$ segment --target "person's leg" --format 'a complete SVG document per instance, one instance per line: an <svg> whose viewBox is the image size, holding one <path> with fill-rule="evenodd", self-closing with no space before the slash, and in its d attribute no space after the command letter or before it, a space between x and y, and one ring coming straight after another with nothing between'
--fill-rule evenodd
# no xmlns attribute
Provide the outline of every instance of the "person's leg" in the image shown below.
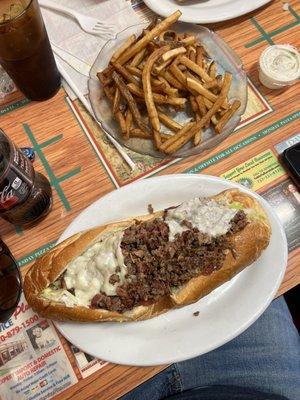
<svg viewBox="0 0 300 400"><path fill-rule="evenodd" d="M278 394L285 396L291 400L300 400L300 344L299 335L295 327L284 299L280 297L274 301L260 318L242 334L223 346L202 356L175 365L181 377L183 390L192 389L196 387L214 385L232 385L241 386Z"/></svg>
<svg viewBox="0 0 300 400"><path fill-rule="evenodd" d="M283 298L279 298L273 302L261 317L249 328L242 334L223 346L211 352L187 361L175 364L126 395L121 400L158 400L179 392L203 386L216 385L236 385L284 395L291 400L300 400L300 345L299 336L293 324L290 314Z"/></svg>
<svg viewBox="0 0 300 400"><path fill-rule="evenodd" d="M171 365L163 371L158 374L151 379L147 381L122 397L120 400L158 400L163 399L174 394L182 391L182 387L179 375L174 365Z"/></svg>

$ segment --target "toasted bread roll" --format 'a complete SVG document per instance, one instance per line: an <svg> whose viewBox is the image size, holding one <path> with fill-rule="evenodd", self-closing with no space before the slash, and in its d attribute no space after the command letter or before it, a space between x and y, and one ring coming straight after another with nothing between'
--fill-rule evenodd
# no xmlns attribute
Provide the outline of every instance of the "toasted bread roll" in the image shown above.
<svg viewBox="0 0 300 400"><path fill-rule="evenodd" d="M29 304L42 316L53 319L63 321L69 320L86 322L119 321L133 321L149 319L173 308L180 307L195 302L213 290L227 281L256 260L267 246L270 238L271 230L266 214L258 202L250 196L236 189L225 191L211 198L217 201L221 201L244 210L247 216L247 225L240 231L229 236L230 248L235 251L227 251L222 267L208 275L200 275L196 276L180 287L172 288L170 295L166 295L150 305L139 305L123 312L119 312L79 305L68 305L51 297L47 298L47 288L60 278L71 262L75 260L94 244L100 242L109 234L122 231L140 221L149 221L163 217L165 211L160 211L150 215L134 218L124 221L109 224L79 233L65 240L36 261L26 275L24 283L24 293Z"/></svg>

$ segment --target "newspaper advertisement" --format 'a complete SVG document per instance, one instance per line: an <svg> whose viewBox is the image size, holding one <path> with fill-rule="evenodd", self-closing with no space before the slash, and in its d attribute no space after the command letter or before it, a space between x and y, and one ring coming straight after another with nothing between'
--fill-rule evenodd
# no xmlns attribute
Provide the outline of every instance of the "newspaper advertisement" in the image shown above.
<svg viewBox="0 0 300 400"><path fill-rule="evenodd" d="M300 194L296 187L291 180L288 179L282 182L262 193L262 195L270 204L274 209L284 227L286 233L288 245L289 252L300 247L300 238L299 234L300 230Z"/></svg>
<svg viewBox="0 0 300 400"><path fill-rule="evenodd" d="M70 343L69 344L70 348L74 357L78 368L82 378L85 378L104 367L104 366L108 365L108 362L98 359L89 354L85 353L79 349L74 345Z"/></svg>
<svg viewBox="0 0 300 400"><path fill-rule="evenodd" d="M5 323L0 324L0 400L45 400L50 398L74 384L78 381L63 347L57 334L51 322L38 316L28 305L24 297L22 297L17 308L11 318Z"/></svg>

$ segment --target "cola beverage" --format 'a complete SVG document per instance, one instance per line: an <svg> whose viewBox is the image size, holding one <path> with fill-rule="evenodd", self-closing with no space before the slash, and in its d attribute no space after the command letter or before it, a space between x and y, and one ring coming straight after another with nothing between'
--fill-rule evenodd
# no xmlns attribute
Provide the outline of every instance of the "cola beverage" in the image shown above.
<svg viewBox="0 0 300 400"><path fill-rule="evenodd" d="M8 320L15 310L18 304L22 291L22 282L19 270L16 262L14 258L5 243L0 239L0 323L4 323Z"/></svg>
<svg viewBox="0 0 300 400"><path fill-rule="evenodd" d="M47 100L56 94L59 89L61 84L61 80L50 44L41 13L38 0L0 0L0 63L19 89L23 92L25 96L31 100L38 101Z"/></svg>
<svg viewBox="0 0 300 400"><path fill-rule="evenodd" d="M52 206L52 192L50 184L46 177L40 173L36 172L33 167L31 162L4 133L0 128L0 217L15 225L24 226L32 225L48 214Z"/></svg>

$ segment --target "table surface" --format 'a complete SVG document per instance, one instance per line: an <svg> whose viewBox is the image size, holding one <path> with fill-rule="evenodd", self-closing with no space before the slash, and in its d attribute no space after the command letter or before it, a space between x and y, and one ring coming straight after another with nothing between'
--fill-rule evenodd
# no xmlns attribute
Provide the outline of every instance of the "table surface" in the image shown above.
<svg viewBox="0 0 300 400"><path fill-rule="evenodd" d="M132 173L99 128L91 119L78 101L71 101L62 88L52 100L40 103L28 102L18 91L4 99L0 107L1 127L19 146L32 146L36 152L35 168L47 175L53 188L54 200L53 210L39 225L26 230L15 228L4 221L0 222L0 234L17 259L24 275L35 258L54 245L59 236L75 217L92 202L111 191L136 179L157 174L188 173L202 173L227 177L247 183L269 200L275 208L283 197L288 204L291 194L286 195L291 183L278 161L278 144L287 141L291 144L298 133L300 113L299 104L300 97L299 84L277 91L268 90L259 83L257 61L264 48L269 44L289 43L299 47L300 2L292 0L288 11L283 10L281 1L275 1L247 16L211 26L237 53L241 58L249 78L247 110L240 127L225 141L209 153L182 160L162 162L127 151L137 167ZM77 378L77 383L55 396L55 399L107 399L115 399L160 371L164 366L141 368L122 366L98 362L98 370L83 379L69 343L58 335ZM294 227L285 221L289 243L289 258L287 271L278 294L282 294L300 282L299 266L300 254L297 232L293 234Z"/></svg>

